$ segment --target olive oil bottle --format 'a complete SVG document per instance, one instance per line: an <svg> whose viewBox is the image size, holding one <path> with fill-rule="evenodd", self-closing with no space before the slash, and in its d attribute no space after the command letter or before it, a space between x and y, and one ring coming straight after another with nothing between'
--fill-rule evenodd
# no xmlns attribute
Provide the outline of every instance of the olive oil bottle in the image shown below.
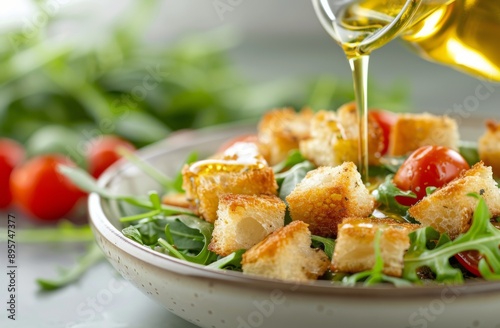
<svg viewBox="0 0 500 328"><path fill-rule="evenodd" d="M434 12L454 1L454 0L348 0L313 0L314 7L322 25L343 49L349 61L353 75L354 87L359 126L358 161L357 165L364 181L368 182L368 114L367 88L369 55L374 50L384 45L428 17Z"/></svg>
<svg viewBox="0 0 500 328"><path fill-rule="evenodd" d="M435 62L451 66L476 76L482 77L492 81L500 82L500 0L457 0L436 10L424 20L420 21L409 29L402 35L402 39L410 44L413 49L422 57Z"/></svg>

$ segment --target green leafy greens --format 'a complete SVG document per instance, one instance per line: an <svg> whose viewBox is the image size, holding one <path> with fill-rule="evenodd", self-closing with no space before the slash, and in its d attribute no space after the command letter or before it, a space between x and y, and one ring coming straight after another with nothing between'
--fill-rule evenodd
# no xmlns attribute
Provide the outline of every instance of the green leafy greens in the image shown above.
<svg viewBox="0 0 500 328"><path fill-rule="evenodd" d="M487 205L483 198L476 194L470 194L471 197L476 197L479 201L473 216L472 224L469 230L452 241L446 235L442 235L434 248L429 249L429 244L435 242L439 234L431 228L423 228L413 232L410 235L411 245L404 258L404 268L403 277L408 280L414 282L419 281L417 273L420 268L427 267L436 275L436 281L450 284L463 282L463 276L460 270L454 267L449 263L449 259L460 252L475 250L479 251L484 258L479 261L479 269L482 276L488 280L500 280L500 231L490 223L490 214Z"/></svg>

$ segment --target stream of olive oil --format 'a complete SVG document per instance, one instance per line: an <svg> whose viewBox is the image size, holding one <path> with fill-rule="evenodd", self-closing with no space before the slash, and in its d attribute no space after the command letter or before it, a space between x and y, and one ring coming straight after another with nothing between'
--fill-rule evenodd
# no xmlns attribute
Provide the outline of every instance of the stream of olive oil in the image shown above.
<svg viewBox="0 0 500 328"><path fill-rule="evenodd" d="M366 0L348 4L337 12L336 20L332 21L335 34L335 38L342 47L349 61L353 76L354 89L358 115L359 132L358 155L358 169L364 181L368 182L369 173L368 168L368 91L367 87L369 56L372 51L384 45L396 37L404 30L422 20L443 5L443 0L430 1L422 0ZM448 3L454 0L449 0Z"/></svg>

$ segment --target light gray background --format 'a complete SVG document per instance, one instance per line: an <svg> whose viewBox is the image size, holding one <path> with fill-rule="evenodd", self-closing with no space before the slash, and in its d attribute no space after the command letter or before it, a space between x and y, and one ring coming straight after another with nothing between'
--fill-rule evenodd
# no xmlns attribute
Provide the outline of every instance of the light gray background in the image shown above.
<svg viewBox="0 0 500 328"><path fill-rule="evenodd" d="M194 33L206 31L213 28L235 28L241 41L231 52L231 57L247 76L256 83L292 76L308 76L327 73L350 81L350 74L347 63L340 49L324 32L317 21L309 1L273 0L243 0L230 11L219 17L212 0L165 0L152 18L152 25L147 36L147 41L159 44L169 43ZM0 327L151 327L194 327L172 315L119 278L107 263L102 263L90 271L79 283L52 293L40 293L34 281L37 276L49 277L54 275L56 265L70 265L82 251L82 245L20 245L18 253L19 273L18 322L7 321L5 310L0 311ZM374 53L371 60L371 79L383 85L406 84L410 91L412 108L416 111L423 110L440 113L469 101L472 105L476 90L481 82L476 79L447 68L426 62L408 51L398 42L394 42ZM63 23L62 33L68 38L74 33L94 33L98 36L99 29L105 28L113 18L122 14L130 1L121 2L89 0L85 1L58 0L65 5L60 9L73 15L72 20ZM1 0L0 28L31 19L29 7L18 6L24 1L16 2L16 7L11 0ZM500 102L499 85L489 85L491 91L488 99L476 103L472 116L478 118L477 123L488 117L500 119L498 108ZM89 312L91 301L101 295L107 294L110 289L114 291L110 300ZM5 274L0 274L0 303L5 305L7 283ZM0 248L0 262L3 270L6 264L6 247L3 243ZM477 138L477 131L468 129L464 132L465 138ZM0 222L4 222L5 214L1 213ZM21 215L18 220L26 220Z"/></svg>

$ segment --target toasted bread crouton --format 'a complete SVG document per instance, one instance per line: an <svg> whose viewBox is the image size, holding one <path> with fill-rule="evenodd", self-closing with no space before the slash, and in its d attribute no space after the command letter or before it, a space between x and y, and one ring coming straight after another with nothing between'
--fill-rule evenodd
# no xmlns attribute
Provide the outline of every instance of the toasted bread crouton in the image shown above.
<svg viewBox="0 0 500 328"><path fill-rule="evenodd" d="M185 208L190 208L190 204L186 197L186 193L177 193L175 194L167 194L162 197L162 203L167 205L180 207Z"/></svg>
<svg viewBox="0 0 500 328"><path fill-rule="evenodd" d="M405 155L417 149L422 146L429 145L443 146L457 150L458 146L459 137L457 124L455 120L447 116L436 116L428 113L416 114L408 114L399 115L390 135L389 154L393 156L398 156Z"/></svg>
<svg viewBox="0 0 500 328"><path fill-rule="evenodd" d="M260 121L258 128L258 138L261 150L264 156L270 165L274 165L286 159L287 155L291 150L299 148L299 141L308 138L310 133L310 122L313 116L312 110L308 108L302 109L298 114L291 108L285 108L281 109L276 109L265 114Z"/></svg>
<svg viewBox="0 0 500 328"><path fill-rule="evenodd" d="M345 161L356 161L357 155L356 140L347 140L343 138L337 116L335 112L325 111L319 111L314 116L311 122L311 137L299 142L299 148L303 156L318 166L334 166L339 165ZM342 151L336 151L338 147Z"/></svg>
<svg viewBox="0 0 500 328"><path fill-rule="evenodd" d="M358 134L359 128L357 122L357 116L355 107L350 103L341 107L337 112L324 111L320 111L316 113L311 122L311 137L307 139L300 141L299 145L301 153L309 160L318 166L336 166L348 161L358 161ZM380 153L383 148L383 144L382 140L383 132L373 119L369 119L368 126L369 158L369 162L374 165L379 164Z"/></svg>
<svg viewBox="0 0 500 328"><path fill-rule="evenodd" d="M470 228L473 215L477 205L478 199L466 195L470 193L478 193L483 197L493 217L500 215L500 190L497 185L496 181L492 178L492 169L479 162L470 169L464 172L457 178L420 201L409 209L409 214L424 226L430 226L442 233L447 233L452 239L456 238L459 234L464 233Z"/></svg>
<svg viewBox="0 0 500 328"><path fill-rule="evenodd" d="M356 105L353 101L342 106L336 111L339 118L339 121L344 131L346 139L356 140L356 152L358 147L359 130L358 117ZM368 116L368 137L369 163L372 165L376 165L380 164L381 153L384 147L384 134L382 129L377 121L372 116Z"/></svg>
<svg viewBox="0 0 500 328"><path fill-rule="evenodd" d="M371 214L374 208L374 200L363 183L355 165L351 162L346 162L341 165L336 167L320 167L307 173L305 177L286 198L289 208L292 220L299 220L308 223L312 234L328 237L336 237L338 224L345 218L355 216L365 217Z"/></svg>
<svg viewBox="0 0 500 328"><path fill-rule="evenodd" d="M279 229L243 254L242 263L242 268L244 273L258 275L276 279L291 281L301 281L314 280L323 275L329 267L329 257L320 249L315 249L311 248L311 234L306 223L299 221L294 221L288 225Z"/></svg>
<svg viewBox="0 0 500 328"><path fill-rule="evenodd" d="M263 195L259 196L249 195L226 194L220 196L217 214L217 219L214 224L214 228L209 249L221 256L226 256L240 249L248 249L264 239L267 236L284 225L286 206L284 202L279 198L275 196Z"/></svg>
<svg viewBox="0 0 500 328"><path fill-rule="evenodd" d="M493 121L487 121L487 130L480 138L478 144L478 148L479 156L486 166L491 166L495 177L500 177L500 123L496 123Z"/></svg>
<svg viewBox="0 0 500 328"><path fill-rule="evenodd" d="M184 167L182 171L183 179L183 188L186 192L186 196L194 211L200 215L207 221L212 223L216 220L218 204L220 195L230 193L252 195L259 195L264 194L275 195L277 190L277 186L272 168L270 168L264 158L259 153L256 143L245 143L239 142L230 147L218 158L199 161Z"/></svg>
<svg viewBox="0 0 500 328"><path fill-rule="evenodd" d="M380 248L381 254L384 264L383 272L388 275L399 277L401 276L403 267L403 257L410 244L408 234L420 226L416 224L403 223L389 219L347 218L339 225L337 238L331 267L332 271L348 272L354 273L372 269L375 263L374 243L377 230L381 230L380 243Z"/></svg>

